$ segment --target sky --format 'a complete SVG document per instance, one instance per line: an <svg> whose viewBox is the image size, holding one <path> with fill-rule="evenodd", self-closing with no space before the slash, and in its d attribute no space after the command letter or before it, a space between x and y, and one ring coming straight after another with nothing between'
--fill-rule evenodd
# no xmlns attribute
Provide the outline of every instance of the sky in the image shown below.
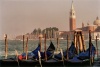
<svg viewBox="0 0 100 67"><path fill-rule="evenodd" d="M9 38L13 38L18 35L22 35L27 33L31 33L35 28L41 28L42 30L46 28L47 27L58 27L60 31L69 31L69 14L71 7L72 0L0 0L0 39L1 39L5 38L2 36L7 33ZM85 25L86 26L88 22L91 26L98 15L99 19L100 17L100 0L73 0L74 6L74 8L76 12L76 26L77 28L82 27L82 21Z"/></svg>

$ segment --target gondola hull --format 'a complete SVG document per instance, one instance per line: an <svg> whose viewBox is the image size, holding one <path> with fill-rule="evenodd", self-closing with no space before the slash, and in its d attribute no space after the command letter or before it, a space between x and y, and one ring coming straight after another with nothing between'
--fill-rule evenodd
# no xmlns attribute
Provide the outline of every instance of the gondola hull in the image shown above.
<svg viewBox="0 0 100 67"><path fill-rule="evenodd" d="M90 66L90 60L88 59L85 60L77 61L65 60L64 61L64 65L67 66L76 67L74 66L78 67L81 67ZM92 65L92 64L91 63L91 65Z"/></svg>
<svg viewBox="0 0 100 67"><path fill-rule="evenodd" d="M46 60L42 60L42 66L45 67L57 67L65 65L64 64L64 62L62 61L57 60L53 59L52 59L45 61Z"/></svg>
<svg viewBox="0 0 100 67"><path fill-rule="evenodd" d="M23 60L19 61L13 60L0 60L0 67L36 67L34 66L39 65L39 62L35 60Z"/></svg>
<svg viewBox="0 0 100 67"><path fill-rule="evenodd" d="M18 67L18 62L15 60L2 59L1 61L0 59L0 67Z"/></svg>
<svg viewBox="0 0 100 67"><path fill-rule="evenodd" d="M36 67L34 66L39 65L39 61L33 60L23 60L19 61L19 63L20 67Z"/></svg>

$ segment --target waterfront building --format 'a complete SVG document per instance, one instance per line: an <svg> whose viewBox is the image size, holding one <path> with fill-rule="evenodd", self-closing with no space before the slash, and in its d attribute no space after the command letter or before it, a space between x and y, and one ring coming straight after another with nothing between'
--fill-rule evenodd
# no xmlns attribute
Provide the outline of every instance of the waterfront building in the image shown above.
<svg viewBox="0 0 100 67"><path fill-rule="evenodd" d="M96 21L95 19L92 25L89 24L89 21L85 27L84 22L82 22L82 27L80 28L76 28L76 16L74 7L73 2L74 1L72 1L70 13L68 14L70 14L69 19L69 31L59 31L59 34L60 38L65 39L67 34L70 36L70 39L73 39L73 36L72 36L74 33L74 31L78 31L78 30L82 31L83 35L84 35L84 39L87 40L89 37L88 33L89 35L89 30L91 30L91 35L93 40L96 39L96 35L97 37L100 41L100 20L98 16L96 19ZM78 19L78 18L77 17L77 19Z"/></svg>

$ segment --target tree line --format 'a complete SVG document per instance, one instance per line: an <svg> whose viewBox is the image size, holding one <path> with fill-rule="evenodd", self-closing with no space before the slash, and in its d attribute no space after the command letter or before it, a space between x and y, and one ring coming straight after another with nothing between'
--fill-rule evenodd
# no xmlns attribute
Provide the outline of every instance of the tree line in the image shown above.
<svg viewBox="0 0 100 67"><path fill-rule="evenodd" d="M59 29L56 27L48 27L50 28L46 28L42 30L40 28L36 29L36 28L33 30L31 34L35 35L37 38L41 33L44 37L44 34L46 34L47 38L54 38L58 36L59 34L58 33Z"/></svg>

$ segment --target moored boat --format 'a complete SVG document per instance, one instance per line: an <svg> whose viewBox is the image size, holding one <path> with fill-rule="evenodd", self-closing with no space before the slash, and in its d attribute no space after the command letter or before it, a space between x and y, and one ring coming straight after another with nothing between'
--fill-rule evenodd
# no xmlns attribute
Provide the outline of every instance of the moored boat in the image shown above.
<svg viewBox="0 0 100 67"><path fill-rule="evenodd" d="M92 43L91 40L91 34L89 30L89 48L86 50L84 50L84 49L80 47L79 50L79 52L71 59L65 59L64 61L65 65L70 66L74 65L75 66L89 66L93 64L94 62L94 60L96 49ZM82 39L82 33L80 32L76 35L78 35L79 41L80 46L82 46L80 42L81 40L80 41L80 36L79 36L80 34ZM84 45L83 46L84 48ZM83 49L83 50L82 51L82 49Z"/></svg>
<svg viewBox="0 0 100 67"><path fill-rule="evenodd" d="M91 59L90 60L89 52L89 48L84 52L82 52L79 54L75 56L71 59L67 60L66 58L64 61L65 65L69 66L73 65L78 66L85 66L90 65L90 62L92 58L94 62L94 59L96 50L94 46L93 45L92 43L91 55ZM92 63L93 63L93 62L92 61Z"/></svg>
<svg viewBox="0 0 100 67"><path fill-rule="evenodd" d="M0 62L0 67L15 67L19 65L18 61L12 58L8 58L10 59L1 59Z"/></svg>
<svg viewBox="0 0 100 67"><path fill-rule="evenodd" d="M39 52L40 50L40 46L38 46L35 50L29 53L28 54L28 60L25 60L26 54L23 55L23 54L19 56L19 60L20 58L19 62L20 66L28 66L26 67L31 66L33 66L40 65L39 60L38 50ZM51 42L46 52L47 56L47 59L50 59L53 55L55 48L52 42ZM45 55L45 52L40 52L41 56L41 59L44 59L45 57L44 53ZM24 59L24 60L23 61L23 59Z"/></svg>

